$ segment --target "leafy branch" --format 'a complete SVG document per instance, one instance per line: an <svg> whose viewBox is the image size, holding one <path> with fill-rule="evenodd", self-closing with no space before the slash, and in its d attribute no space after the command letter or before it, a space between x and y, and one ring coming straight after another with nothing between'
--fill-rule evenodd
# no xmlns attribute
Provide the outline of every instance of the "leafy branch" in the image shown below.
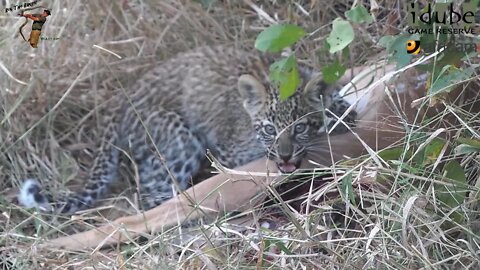
<svg viewBox="0 0 480 270"><path fill-rule="evenodd" d="M293 45L305 37L306 33L301 27L291 24L275 24L262 31L257 37L255 44L255 48L263 52L277 53ZM359 5L344 13L349 20L345 20L338 18L332 22L332 30L327 40L329 47L329 52L333 54L343 50L354 40L354 31L351 23L371 23L373 18L364 6ZM270 78L271 82L277 85L279 89L280 100L284 100L293 95L301 82L298 70L297 60L294 51L289 55L274 62L270 67ZM322 70L325 82L333 84L347 71L345 66L336 61L330 65L325 66Z"/></svg>

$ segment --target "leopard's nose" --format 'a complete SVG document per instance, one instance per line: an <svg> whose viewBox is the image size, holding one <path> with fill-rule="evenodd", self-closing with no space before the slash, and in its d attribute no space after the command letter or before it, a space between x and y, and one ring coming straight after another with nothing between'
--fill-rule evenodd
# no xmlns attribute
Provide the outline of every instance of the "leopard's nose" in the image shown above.
<svg viewBox="0 0 480 270"><path fill-rule="evenodd" d="M289 135L285 132L281 134L280 135L278 139L278 145L277 152L279 157L286 162L290 160L292 156L294 151L291 139Z"/></svg>
<svg viewBox="0 0 480 270"><path fill-rule="evenodd" d="M291 161L290 160L292 156L292 154L290 153L279 153L279 157L285 162Z"/></svg>

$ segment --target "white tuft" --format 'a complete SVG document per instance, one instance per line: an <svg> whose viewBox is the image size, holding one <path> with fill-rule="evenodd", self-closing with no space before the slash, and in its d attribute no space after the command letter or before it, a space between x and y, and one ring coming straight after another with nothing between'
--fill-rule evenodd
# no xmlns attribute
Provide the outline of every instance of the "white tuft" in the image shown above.
<svg viewBox="0 0 480 270"><path fill-rule="evenodd" d="M43 202L38 202L35 198L41 189L41 185L34 179L27 179L23 184L18 195L18 200L21 205L27 208L36 208L43 211L49 211L52 209L51 207L46 200Z"/></svg>

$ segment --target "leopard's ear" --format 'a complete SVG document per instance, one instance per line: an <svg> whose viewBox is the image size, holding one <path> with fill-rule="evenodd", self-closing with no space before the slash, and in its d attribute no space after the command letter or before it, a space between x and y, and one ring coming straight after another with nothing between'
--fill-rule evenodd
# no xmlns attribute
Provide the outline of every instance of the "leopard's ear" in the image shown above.
<svg viewBox="0 0 480 270"><path fill-rule="evenodd" d="M298 71L301 78L304 82L308 82L315 78L322 75L321 73L314 69L310 67L303 65L299 64L298 67Z"/></svg>
<svg viewBox="0 0 480 270"><path fill-rule="evenodd" d="M335 86L329 85L325 83L321 74L317 74L316 76L312 78L306 83L304 88L302 94L307 104L315 108L321 109L328 106L331 102L331 95L335 90Z"/></svg>
<svg viewBox="0 0 480 270"><path fill-rule="evenodd" d="M241 75L238 80L237 86L240 94L243 100L243 105L247 112L252 116L262 110L265 105L267 98L267 94L264 85L260 82L254 77L250 75Z"/></svg>

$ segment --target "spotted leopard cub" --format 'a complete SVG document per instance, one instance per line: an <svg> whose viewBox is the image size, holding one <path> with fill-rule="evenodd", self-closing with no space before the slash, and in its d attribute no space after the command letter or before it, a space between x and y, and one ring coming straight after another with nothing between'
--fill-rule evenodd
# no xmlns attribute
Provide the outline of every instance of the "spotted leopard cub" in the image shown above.
<svg viewBox="0 0 480 270"><path fill-rule="evenodd" d="M334 115L341 116L349 105L335 91L333 87L328 86L310 72L301 72L302 82L294 95L284 101L279 99L278 89L268 81L268 70L271 60L259 54L225 47L204 47L178 55L155 68L141 78L127 93L120 91L105 107L106 112L103 121L103 132L89 177L81 191L56 200L48 199L55 196L45 195L37 180L29 180L24 183L19 196L20 202L28 207L36 207L46 211L72 213L92 206L107 194L109 186L116 180L119 164L124 160L133 161L138 172L140 196L144 210L154 207L173 196L176 192L186 189L190 180L199 172L206 160L206 150L210 151L222 165L232 168L242 165L266 155L276 163L282 172L292 172L298 168L302 160L315 145L315 139L336 121ZM353 125L356 113L352 111L344 120L345 124ZM344 132L341 123L335 131ZM128 153L130 158L122 158L123 153Z"/></svg>

